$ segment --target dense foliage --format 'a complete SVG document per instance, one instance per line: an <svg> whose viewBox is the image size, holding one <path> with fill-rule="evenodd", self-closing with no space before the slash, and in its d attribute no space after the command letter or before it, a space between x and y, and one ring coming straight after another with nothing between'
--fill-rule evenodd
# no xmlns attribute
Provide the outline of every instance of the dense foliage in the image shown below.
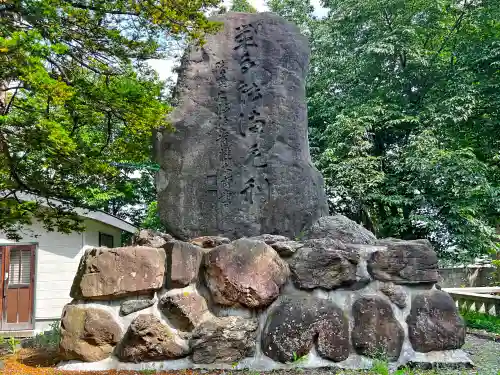
<svg viewBox="0 0 500 375"><path fill-rule="evenodd" d="M48 230L68 231L81 228L81 223L70 207L75 206L103 208L114 214L127 204L132 204L150 192L140 189L145 184L151 184L150 173L134 179L129 178L134 168L150 172L151 135L154 128L166 126L165 117L170 108L163 95L163 84L145 62L149 59L162 57L180 37L201 42L205 33L214 31L219 25L207 20L204 14L207 9L218 5L219 0L176 1L152 0L112 0L6 0L0 2L0 228L12 238L18 237L19 228L35 219L42 221ZM35 195L38 200L22 198L21 193ZM54 198L66 204L56 206L49 198Z"/></svg>
<svg viewBox="0 0 500 375"><path fill-rule="evenodd" d="M324 0L322 5L330 9L328 16L322 19L314 19L309 3L303 0L270 0L269 5L272 10L297 23L310 38L312 51L310 72L308 82L308 101L313 157L325 177L332 211L343 213L374 231L379 237L428 238L436 244L443 259L461 260L500 249L495 229L500 219L500 2L493 0Z"/></svg>
<svg viewBox="0 0 500 375"><path fill-rule="evenodd" d="M256 8L251 5L248 1L249 0L233 0L230 9L230 11L235 12L256 13L257 12Z"/></svg>

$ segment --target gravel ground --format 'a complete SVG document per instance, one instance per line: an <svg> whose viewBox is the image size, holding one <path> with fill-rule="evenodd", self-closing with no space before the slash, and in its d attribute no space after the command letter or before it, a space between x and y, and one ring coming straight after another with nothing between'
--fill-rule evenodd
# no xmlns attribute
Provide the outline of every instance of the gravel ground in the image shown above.
<svg viewBox="0 0 500 375"><path fill-rule="evenodd" d="M473 335L467 335L466 342L463 348L463 350L467 352L476 366L476 372L471 372L480 375L500 375L500 342L497 342L480 338Z"/></svg>

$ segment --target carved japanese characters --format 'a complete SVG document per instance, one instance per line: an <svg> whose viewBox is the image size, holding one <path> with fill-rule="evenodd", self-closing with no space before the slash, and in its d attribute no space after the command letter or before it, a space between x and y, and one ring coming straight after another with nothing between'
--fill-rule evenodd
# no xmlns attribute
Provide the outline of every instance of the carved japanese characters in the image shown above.
<svg viewBox="0 0 500 375"><path fill-rule="evenodd" d="M309 52L307 42L294 26L277 16L269 13L250 14L230 13L219 18L224 24L223 31L208 37L204 47L191 47L183 58L177 90L178 105L170 119L176 132L160 131L156 135L155 156L161 167L157 180L160 217L171 233L182 239L205 235L221 235L234 239L238 237L272 233L294 237L320 217L328 213L322 177L311 163L307 135L307 110L305 102L305 81Z"/></svg>

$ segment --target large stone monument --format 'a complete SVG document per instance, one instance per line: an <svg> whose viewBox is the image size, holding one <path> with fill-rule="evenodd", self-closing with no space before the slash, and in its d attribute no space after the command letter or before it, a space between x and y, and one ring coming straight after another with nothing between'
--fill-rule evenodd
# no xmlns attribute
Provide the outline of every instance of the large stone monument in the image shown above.
<svg viewBox="0 0 500 375"><path fill-rule="evenodd" d="M60 349L63 369L76 370L132 369L139 370L202 368L274 370L301 367L368 369L380 358L388 360L392 369L405 366L471 366L467 354L460 349L465 339L465 325L452 298L436 284L438 280L437 256L428 240L377 239L374 234L342 215L328 216L322 178L310 162L304 94L304 78L307 62L307 44L295 28L272 14L250 15L237 13L224 16L225 31L209 38L204 49L190 49L184 59L179 88L179 105L172 117L177 132L158 133L157 154L162 168L158 179L161 216L177 239L169 234L140 231L130 247L88 249L83 255L71 289L72 302L62 311Z"/></svg>
<svg viewBox="0 0 500 375"><path fill-rule="evenodd" d="M219 33L208 37L205 46L189 48L182 61L177 89L178 104L170 119L176 132L162 131L157 133L155 149L156 158L161 167L157 181L160 217L171 233L181 238L220 234L232 238L270 233L294 237L320 217L328 214L322 176L312 164L309 151L307 129L307 109L305 101L305 84L309 55L308 43L295 26L271 13L246 14L242 13L230 13L218 19L225 24Z"/></svg>

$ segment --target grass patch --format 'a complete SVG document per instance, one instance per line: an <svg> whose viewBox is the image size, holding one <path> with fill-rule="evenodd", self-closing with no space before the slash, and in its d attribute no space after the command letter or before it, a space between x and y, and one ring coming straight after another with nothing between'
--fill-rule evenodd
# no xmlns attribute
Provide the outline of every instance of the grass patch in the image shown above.
<svg viewBox="0 0 500 375"><path fill-rule="evenodd" d="M490 332L500 334L500 317L492 316L484 313L472 311L461 311L461 314L464 319L468 328L481 329Z"/></svg>

